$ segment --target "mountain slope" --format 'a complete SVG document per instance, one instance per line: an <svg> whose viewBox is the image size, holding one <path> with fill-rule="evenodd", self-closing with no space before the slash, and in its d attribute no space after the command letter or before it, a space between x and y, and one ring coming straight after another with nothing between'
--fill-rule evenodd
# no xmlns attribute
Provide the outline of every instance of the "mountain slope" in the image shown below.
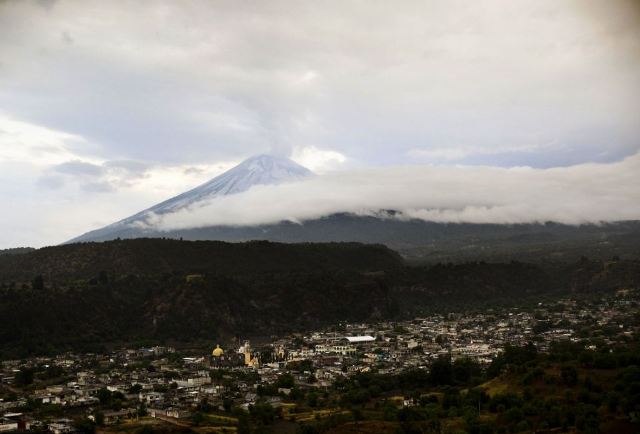
<svg viewBox="0 0 640 434"><path fill-rule="evenodd" d="M21 255L0 256L0 359L55 352L71 349L88 352L105 350L103 345L143 342L208 342L225 337L262 336L296 330L307 330L338 322L415 316L425 312L449 312L463 309L531 301L573 293L594 293L637 288L640 283L640 261L590 261L585 259L573 264L547 266L513 262L498 264L485 263L443 264L427 267L405 267L398 255L385 247L345 243L315 244L281 244L262 242L235 244L206 241L196 242L154 239L139 239L96 243L85 243L52 247Z"/></svg>
<svg viewBox="0 0 640 434"><path fill-rule="evenodd" d="M388 289L378 277L397 272L403 267L403 262L396 253L383 246L373 246L345 243L291 245L262 242L235 244L206 241L195 242L154 239L138 239L96 243L84 243L44 248L24 255L0 257L0 357L59 351L67 348L94 351L106 343L173 339L184 342L200 339L210 340L222 336L268 334L288 329L308 328L343 320L363 320L376 313L385 314L390 312Z"/></svg>
<svg viewBox="0 0 640 434"><path fill-rule="evenodd" d="M106 227L86 233L69 241L68 243L90 241L104 241L117 238L137 238L147 236L162 236L152 231L141 229L135 225L139 222L144 222L150 214L164 214L174 212L188 207L198 202L212 199L216 197L240 193L248 190L255 185L270 185L296 181L306 178L313 175L311 171L287 158L265 155L259 155L250 158L224 173L193 189L169 199Z"/></svg>
<svg viewBox="0 0 640 434"><path fill-rule="evenodd" d="M159 237L190 240L217 240L229 242L241 242L256 240L290 243L311 242L353 242L383 244L401 253L405 258L433 262L456 262L472 260L509 261L514 259L532 261L545 260L574 261L585 255L592 258L606 259L615 256L640 258L640 221L577 226L552 223L507 225L493 224L438 223L419 220L398 219L382 214L378 216L361 216L350 214L335 214L329 216L300 223L284 222L269 225L251 226L214 226L168 231L142 231L135 227L125 226L109 233L104 237L94 237L94 241L104 241L116 238Z"/></svg>
<svg viewBox="0 0 640 434"><path fill-rule="evenodd" d="M264 155L259 155L248 159L226 172L195 188L154 206L123 221L131 221L149 212L160 214L176 211L203 200L207 200L219 196L241 193L256 185L269 185L300 180L312 175L311 171L287 158Z"/></svg>
<svg viewBox="0 0 640 434"><path fill-rule="evenodd" d="M505 225L497 224L438 223L405 218L392 211L381 211L374 215L359 215L340 213L298 223L287 221L271 224L251 226L209 226L166 231L155 230L152 226L137 224L145 221L150 214L163 215L183 209L201 201L208 201L219 197L243 192L256 185L276 184L300 180L312 175L309 170L288 159L263 155L250 158L234 168L202 185L111 225L79 236L69 242L106 241L115 239L150 238L169 238L191 240L215 240L231 242L262 240L291 243L302 242L357 242L383 244L399 252L408 258L429 262L471 260L488 260L507 261L514 259L533 261L553 259L573 262L583 255L603 259L614 256L629 257L640 257L640 221L575 226L551 223L540 223Z"/></svg>
<svg viewBox="0 0 640 434"><path fill-rule="evenodd" d="M122 277L129 275L159 275L175 273L200 273L233 276L240 276L250 273L265 273L349 270L361 272L393 269L403 266L403 261L397 253L381 245L367 245L352 243L299 244L291 245L259 241L243 243L229 243L213 241L184 241L161 239L135 239L97 243L81 243L42 248L26 254L0 257L0 282L29 282L35 275L41 275L50 280L60 282L78 278L87 279L96 277L103 271L112 276Z"/></svg>

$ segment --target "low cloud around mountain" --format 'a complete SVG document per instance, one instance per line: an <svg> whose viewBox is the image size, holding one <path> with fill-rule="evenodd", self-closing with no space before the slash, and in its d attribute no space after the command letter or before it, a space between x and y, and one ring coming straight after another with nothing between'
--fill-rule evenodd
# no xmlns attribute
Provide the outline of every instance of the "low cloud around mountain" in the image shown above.
<svg viewBox="0 0 640 434"><path fill-rule="evenodd" d="M438 222L503 223L518 223L551 221L574 224L640 219L640 153L619 162L610 164L586 164L552 169L445 166L413 166L358 170L330 173L299 182L276 185L258 185L245 192L199 202L173 213L161 215L150 214L144 223L136 223L141 227L158 230L171 230L221 225L239 226L276 223L283 220L302 221L341 212L360 214L373 214L380 210L400 210L403 216Z"/></svg>

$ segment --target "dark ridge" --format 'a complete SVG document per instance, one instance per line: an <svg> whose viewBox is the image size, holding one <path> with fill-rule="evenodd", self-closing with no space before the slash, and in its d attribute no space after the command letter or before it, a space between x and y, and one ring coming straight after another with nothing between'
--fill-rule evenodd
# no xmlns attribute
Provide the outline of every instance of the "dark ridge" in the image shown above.
<svg viewBox="0 0 640 434"><path fill-rule="evenodd" d="M354 242L382 244L399 252L406 258L423 262L463 262L477 260L508 262L513 259L537 262L550 259L574 263L583 255L604 260L613 256L640 258L640 222L636 221L578 225L566 225L552 222L508 225L502 224L435 223L414 219L397 218L399 213L387 210L375 216L363 216L341 213L298 223L284 221L277 224L239 227L231 226L212 226L163 232L129 226L115 227L91 232L77 238L86 241L104 241L116 238L128 239L142 237L165 237L189 240L216 240L234 242L261 240L290 243L311 242Z"/></svg>
<svg viewBox="0 0 640 434"><path fill-rule="evenodd" d="M370 271L394 269L403 266L403 261L397 253L381 245L365 245L357 243L285 244L262 241L254 241L242 243L231 243L216 241L187 241L154 238L148 239L117 240L101 243L80 243L42 248L23 255L0 258L0 281L30 281L34 275L41 275L51 280L80 279L92 278L103 270L115 276L131 275L156 275L166 273L202 273L224 275L240 275L247 273L335 270Z"/></svg>
<svg viewBox="0 0 640 434"><path fill-rule="evenodd" d="M0 249L0 256L3 255L19 255L31 252L35 250L34 248L28 247L17 247L19 248Z"/></svg>
<svg viewBox="0 0 640 434"><path fill-rule="evenodd" d="M624 289L640 289L640 261L614 258L606 261L583 259L573 263L534 264L518 262L496 263L475 262L438 264L431 266L406 266L396 253L383 246L352 243L284 244L265 242L230 243L203 241L196 242L156 239L138 239L100 243L86 243L44 248L26 254L0 256L0 359L73 350L88 352L101 351L113 344L210 342L222 337L268 335L315 328L344 321L405 318L428 312L447 312L527 303L577 293L587 296Z"/></svg>

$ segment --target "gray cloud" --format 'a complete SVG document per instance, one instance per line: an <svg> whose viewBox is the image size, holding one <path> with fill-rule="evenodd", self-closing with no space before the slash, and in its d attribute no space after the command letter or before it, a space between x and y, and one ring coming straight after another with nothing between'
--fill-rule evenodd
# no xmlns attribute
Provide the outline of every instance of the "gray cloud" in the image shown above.
<svg viewBox="0 0 640 434"><path fill-rule="evenodd" d="M39 177L37 181L38 187L43 187L47 189L55 190L64 187L65 183L65 177L54 174L46 174Z"/></svg>
<svg viewBox="0 0 640 434"><path fill-rule="evenodd" d="M61 38L64 43L72 45L74 42L73 38L72 38L68 32L64 31L61 34Z"/></svg>
<svg viewBox="0 0 640 434"><path fill-rule="evenodd" d="M274 186L257 186L244 193L219 197L171 214L149 215L146 225L162 230L180 229L216 225L238 226L275 223L283 220L302 221L340 212L370 214L386 209L402 211L405 217L440 222L500 223L516 223L553 221L574 224L640 219L640 153L617 163L605 164L586 164L554 169L536 169L528 167L505 168L473 166L432 166L394 167L340 172L314 177L305 181Z"/></svg>
<svg viewBox="0 0 640 434"><path fill-rule="evenodd" d="M70 161L57 165L52 168L53 171L74 176L87 176L92 177L101 176L104 174L104 170L101 166L81 161Z"/></svg>
<svg viewBox="0 0 640 434"><path fill-rule="evenodd" d="M201 174L205 171L203 169L195 167L189 167L184 169L183 173L187 175L194 174Z"/></svg>
<svg viewBox="0 0 640 434"><path fill-rule="evenodd" d="M148 172L152 167L152 165L143 162L127 160L123 160L119 161L108 161L102 164L109 176L116 180L120 186L127 186L143 178L148 177Z"/></svg>
<svg viewBox="0 0 640 434"><path fill-rule="evenodd" d="M79 186L82 190L92 193L100 193L116 191L120 188L127 187L148 176L148 172L153 166L141 162L124 160L120 161L108 161L101 164L95 164L77 160L66 162L52 166L38 181L40 185L54 189L58 189L69 183Z"/></svg>
<svg viewBox="0 0 640 434"><path fill-rule="evenodd" d="M474 150L455 160L467 164L555 166L591 161L616 161L640 149L640 98L640 23L638 2L585 0L573 1L534 0L515 3L439 1L366 4L358 2L256 2L249 9L236 2L209 2L205 1L128 3L62 0L43 8L32 2L3 2L0 6L0 51L4 55L0 76L0 104L20 119L83 136L100 147L90 151L106 160L123 159L182 164L231 160L266 151L289 155L294 145L329 147L368 164L397 164L415 160L414 150ZM427 152L422 162L450 162ZM547 143L557 143L556 151L536 148Z"/></svg>
<svg viewBox="0 0 640 434"><path fill-rule="evenodd" d="M91 193L104 193L111 192L115 190L114 185L106 181L90 181L81 183L81 189L86 192Z"/></svg>

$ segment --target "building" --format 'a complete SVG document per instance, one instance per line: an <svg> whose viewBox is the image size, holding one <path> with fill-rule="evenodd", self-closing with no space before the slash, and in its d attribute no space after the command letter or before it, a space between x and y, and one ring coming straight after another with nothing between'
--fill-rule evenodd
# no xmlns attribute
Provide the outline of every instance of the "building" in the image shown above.
<svg viewBox="0 0 640 434"><path fill-rule="evenodd" d="M209 363L212 368L226 368L242 366L245 364L245 355L238 353L225 353L223 349L218 345L217 345L209 358Z"/></svg>
<svg viewBox="0 0 640 434"><path fill-rule="evenodd" d="M259 367L259 359L253 356L251 345L248 340L239 348L238 353L243 355L244 359L244 365L252 367Z"/></svg>

